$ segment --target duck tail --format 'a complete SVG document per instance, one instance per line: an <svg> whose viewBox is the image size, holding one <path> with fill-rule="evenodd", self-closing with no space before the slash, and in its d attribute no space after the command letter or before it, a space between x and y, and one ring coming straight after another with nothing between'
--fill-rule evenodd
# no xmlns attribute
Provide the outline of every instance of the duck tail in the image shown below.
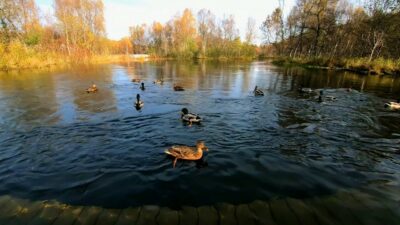
<svg viewBox="0 0 400 225"><path fill-rule="evenodd" d="M169 155L173 155L172 154L169 150L165 150L164 152Z"/></svg>

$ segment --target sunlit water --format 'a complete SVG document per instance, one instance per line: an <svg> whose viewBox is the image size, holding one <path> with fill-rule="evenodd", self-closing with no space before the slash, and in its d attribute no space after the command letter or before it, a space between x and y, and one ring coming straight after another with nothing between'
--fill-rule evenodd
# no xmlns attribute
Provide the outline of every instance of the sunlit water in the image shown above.
<svg viewBox="0 0 400 225"><path fill-rule="evenodd" d="M399 173L400 113L383 109L384 102L400 97L400 80L391 77L363 76L344 72L279 68L264 62L242 63L182 63L166 62L98 66L93 68L80 68L55 73L26 71L0 74L0 193L37 200L56 199L66 203L115 207L155 204L173 207L209 204L220 202L238 203L284 197L304 198L329 194L341 189L356 188L371 188L377 183L398 186L400 179ZM194 145L199 138L205 141L210 150L201 162L178 161L177 168L172 168L172 162L162 151L174 144ZM337 101L320 103L312 96L298 94L297 90L299 86L325 89L325 94L337 96ZM184 106L204 117L204 124L188 126L181 122L179 112ZM138 112L133 105L137 93L141 94L145 107ZM93 81L101 90L95 94L88 94L84 91ZM265 97L253 97L252 90L256 84L265 92ZM131 78L142 78L147 89L141 92L139 85L131 82ZM172 87L177 82L186 88L185 92L174 92ZM165 79L162 86L151 83L155 79ZM354 90L347 92L349 86Z"/></svg>

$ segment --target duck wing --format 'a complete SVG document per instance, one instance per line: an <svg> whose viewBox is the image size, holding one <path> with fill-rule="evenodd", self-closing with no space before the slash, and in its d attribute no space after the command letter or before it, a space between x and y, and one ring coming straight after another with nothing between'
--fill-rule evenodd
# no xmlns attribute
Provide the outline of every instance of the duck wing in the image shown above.
<svg viewBox="0 0 400 225"><path fill-rule="evenodd" d="M201 120L200 116L196 115L198 114L188 113L190 114L186 114L182 116L182 120L190 122L200 122Z"/></svg>
<svg viewBox="0 0 400 225"><path fill-rule="evenodd" d="M181 159L189 158L195 154L195 152L196 152L194 147L182 146L172 146L172 147L165 151L165 153L173 156L177 158L183 158Z"/></svg>

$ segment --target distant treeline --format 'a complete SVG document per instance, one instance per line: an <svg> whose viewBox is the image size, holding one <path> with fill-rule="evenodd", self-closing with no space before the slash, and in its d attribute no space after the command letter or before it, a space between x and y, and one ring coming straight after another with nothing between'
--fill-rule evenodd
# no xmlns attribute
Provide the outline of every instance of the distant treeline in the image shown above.
<svg viewBox="0 0 400 225"><path fill-rule="evenodd" d="M336 59L345 58L363 58L370 62L375 59L381 57L387 59L400 59L400 0L371 0L357 1L363 3L356 5L346 0L297 0L295 5L285 18L280 7L276 9L267 18L262 25L262 29L266 43L265 49L265 54L295 58L307 58L311 57L318 58Z"/></svg>
<svg viewBox="0 0 400 225"><path fill-rule="evenodd" d="M164 24L158 22L154 22L150 25L143 24L130 27L130 36L126 43L132 43L127 50L136 53L149 53L156 56L167 57L190 58L194 57L203 58L252 58L256 56L256 47L253 43L257 29L254 19L249 18L247 22L247 28L245 41L241 41L239 35L239 31L236 26L234 18L232 15L226 18L219 19L209 10L203 9L198 12L196 17L190 9L185 9L182 14L178 14Z"/></svg>
<svg viewBox="0 0 400 225"><path fill-rule="evenodd" d="M219 20L208 10L201 10L196 16L186 8L181 15L177 15L164 24L156 22L150 25L144 24L130 27L130 36L117 41L106 39L104 12L104 5L102 0L54 0L54 8L53 15L43 15L39 10L34 0L0 0L0 69L38 67L56 64L65 63L72 60L79 61L101 55L144 53L150 54L156 57L202 58L206 57L219 58L251 58L256 56L256 46L252 44L255 37L256 26L254 20L249 19L246 41L241 41L233 16Z"/></svg>

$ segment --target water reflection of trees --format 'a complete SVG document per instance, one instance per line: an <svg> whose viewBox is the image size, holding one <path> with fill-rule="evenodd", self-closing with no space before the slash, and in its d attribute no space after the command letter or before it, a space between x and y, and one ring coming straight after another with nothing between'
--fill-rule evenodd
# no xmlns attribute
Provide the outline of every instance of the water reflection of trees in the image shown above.
<svg viewBox="0 0 400 225"><path fill-rule="evenodd" d="M53 77L44 72L40 72L22 71L23 72L0 73L0 90L1 106L3 117L14 125L16 124L33 123L41 123L46 120L49 123L55 123L59 121L59 116L57 113L58 105L56 98L56 86Z"/></svg>

